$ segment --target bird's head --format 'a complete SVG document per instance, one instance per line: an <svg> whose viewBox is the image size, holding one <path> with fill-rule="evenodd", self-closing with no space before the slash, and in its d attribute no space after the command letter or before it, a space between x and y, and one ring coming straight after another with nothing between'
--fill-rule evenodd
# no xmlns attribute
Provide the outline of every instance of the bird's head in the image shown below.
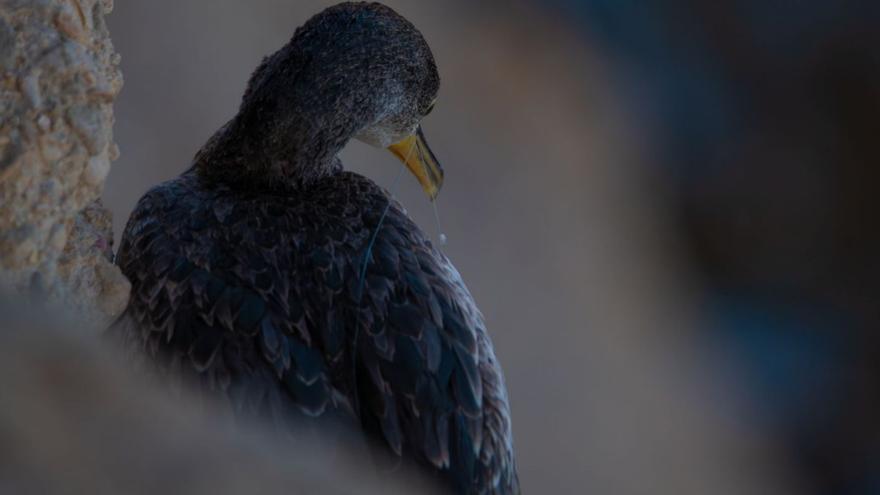
<svg viewBox="0 0 880 495"><path fill-rule="evenodd" d="M374 146L387 148L402 160L417 178L427 194L433 199L442 185L443 171L428 147L419 123L432 110L439 88L439 77L431 51L419 31L408 21L388 7L377 3L344 3L329 8L315 15L296 31L291 41L279 51L265 59L252 76L243 99L236 125L245 130L266 149L264 161L270 161L271 167L294 179L303 179L327 170L333 163L336 155L352 137Z"/></svg>

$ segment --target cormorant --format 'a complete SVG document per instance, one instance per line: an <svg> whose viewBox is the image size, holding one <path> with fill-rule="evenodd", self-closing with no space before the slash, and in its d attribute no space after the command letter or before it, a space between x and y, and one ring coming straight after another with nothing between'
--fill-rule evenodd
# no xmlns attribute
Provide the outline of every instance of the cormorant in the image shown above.
<svg viewBox="0 0 880 495"><path fill-rule="evenodd" d="M392 150L407 166L433 200L442 184L443 172L427 146L419 124L433 106L440 81L431 51L418 29L388 7L375 3L343 3L318 13L297 30L289 43L263 60L250 79L238 113L196 153L192 167L179 177L152 188L138 203L126 226L117 260L132 285L131 303L113 332L165 374L191 375L207 391L225 399L236 412L271 416L349 414L398 457L410 459L432 471L459 494L518 494L507 393L482 317L456 269L384 190L363 176L343 170L337 154L351 137Z"/></svg>

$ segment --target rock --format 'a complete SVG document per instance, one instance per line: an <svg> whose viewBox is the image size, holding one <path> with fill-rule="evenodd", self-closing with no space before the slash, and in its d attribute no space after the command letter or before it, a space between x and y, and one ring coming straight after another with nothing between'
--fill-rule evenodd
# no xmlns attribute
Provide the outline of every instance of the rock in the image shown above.
<svg viewBox="0 0 880 495"><path fill-rule="evenodd" d="M129 284L111 261L112 234L108 212L98 201L111 163L119 154L112 138L112 102L123 84L118 61L103 17L112 9L112 0L0 0L0 181L0 284L16 291L71 304L74 310L91 322L105 324L125 308Z"/></svg>
<svg viewBox="0 0 880 495"><path fill-rule="evenodd" d="M125 309L128 299L130 284L117 267L111 263L113 235L112 228L112 219L107 209L98 200L88 206L76 216L66 236L67 242L58 261L58 274L66 286L60 295L66 303L84 319L98 328L103 328ZM59 229L60 233L69 229Z"/></svg>

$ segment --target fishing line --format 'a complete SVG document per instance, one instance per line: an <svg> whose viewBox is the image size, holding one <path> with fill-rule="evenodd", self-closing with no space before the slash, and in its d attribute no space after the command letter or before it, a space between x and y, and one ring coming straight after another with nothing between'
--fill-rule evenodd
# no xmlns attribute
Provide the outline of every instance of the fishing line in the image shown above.
<svg viewBox="0 0 880 495"><path fill-rule="evenodd" d="M437 201L436 196L432 202L435 224L437 230L438 238L438 244L442 246L446 244L448 239L446 235L441 228L438 210Z"/></svg>
<svg viewBox="0 0 880 495"><path fill-rule="evenodd" d="M389 195L387 203L372 234L369 242L366 248L359 277L359 282L357 294L357 301L359 305L361 303L366 271L371 255L373 246L375 243L380 229L392 204L393 198L403 172L406 163L410 157L415 146L414 144L409 150L389 190ZM357 369L358 341L360 325L356 325L352 342L352 371L354 387L354 399L356 411L360 412L360 404L359 395L357 387Z"/></svg>
<svg viewBox="0 0 880 495"><path fill-rule="evenodd" d="M397 175L394 180L389 191L388 201L371 236L370 240L366 248L359 277L359 283L357 295L358 301L361 302L367 267L372 253L372 249L376 241L380 229L392 204L393 197L401 177L402 177L406 162L408 161L415 147L415 143L413 143L401 165Z"/></svg>

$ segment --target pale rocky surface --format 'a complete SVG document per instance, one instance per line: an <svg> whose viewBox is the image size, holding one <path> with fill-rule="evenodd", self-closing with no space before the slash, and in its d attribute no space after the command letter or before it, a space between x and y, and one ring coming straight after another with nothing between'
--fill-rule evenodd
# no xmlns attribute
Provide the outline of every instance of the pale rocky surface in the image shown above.
<svg viewBox="0 0 880 495"><path fill-rule="evenodd" d="M0 283L16 290L74 304L75 311L91 322L106 324L123 310L127 301L128 282L110 260L112 236L109 212L98 202L111 162L119 155L112 138L113 102L123 83L116 55L103 17L113 8L113 0L0 0L0 178Z"/></svg>
<svg viewBox="0 0 880 495"><path fill-rule="evenodd" d="M65 285L65 289L61 295L70 308L79 312L81 317L100 326L104 325L120 314L127 304L130 285L117 266L109 262L112 257L112 219L110 213L103 205L100 200L96 200L80 212L75 218L69 235L69 239L58 262L58 276Z"/></svg>

